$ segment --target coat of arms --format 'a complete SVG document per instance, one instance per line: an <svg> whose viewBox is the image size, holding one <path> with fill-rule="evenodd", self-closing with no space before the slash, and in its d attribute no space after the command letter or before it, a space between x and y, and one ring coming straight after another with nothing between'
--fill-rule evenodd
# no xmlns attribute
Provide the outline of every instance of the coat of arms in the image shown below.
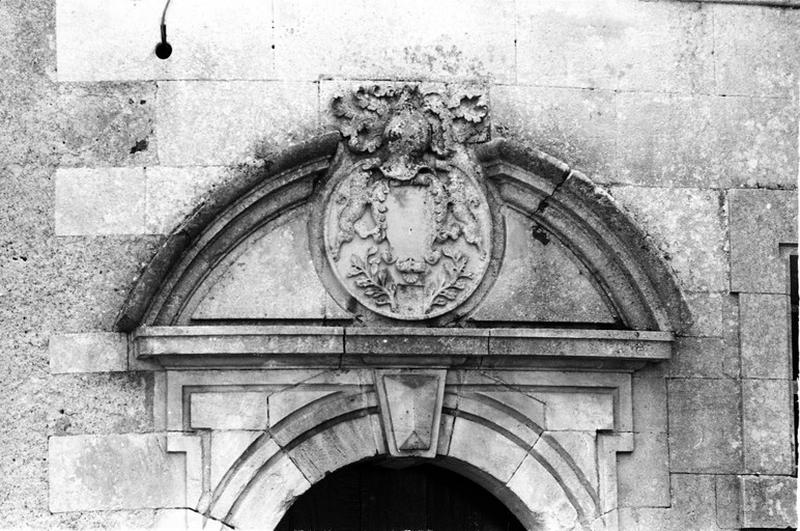
<svg viewBox="0 0 800 531"><path fill-rule="evenodd" d="M347 291L366 307L388 317L408 320L427 319L446 313L465 301L475 290L485 274L491 254L492 221L479 166L466 144L487 140L487 105L481 90L430 88L415 86L390 87L372 86L333 99L333 110L347 143L340 164L331 179L332 188L325 209L324 245L329 264Z"/></svg>

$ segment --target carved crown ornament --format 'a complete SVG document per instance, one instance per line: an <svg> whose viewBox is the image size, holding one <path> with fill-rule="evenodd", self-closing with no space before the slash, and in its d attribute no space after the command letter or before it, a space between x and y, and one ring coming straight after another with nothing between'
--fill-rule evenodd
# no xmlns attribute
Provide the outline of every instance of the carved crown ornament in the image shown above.
<svg viewBox="0 0 800 531"><path fill-rule="evenodd" d="M440 316L458 307L475 292L487 272L493 248L493 221L481 169L468 145L488 140L488 107L485 92L468 87L373 86L332 98L332 108L347 147L329 181L322 213L324 256L340 285L363 306L381 315L400 320L421 320Z"/></svg>

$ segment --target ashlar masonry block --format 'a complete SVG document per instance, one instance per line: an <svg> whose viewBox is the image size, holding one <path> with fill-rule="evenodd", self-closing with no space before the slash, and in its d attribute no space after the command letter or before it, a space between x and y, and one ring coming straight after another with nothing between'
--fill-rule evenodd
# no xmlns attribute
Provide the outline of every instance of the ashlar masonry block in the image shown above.
<svg viewBox="0 0 800 531"><path fill-rule="evenodd" d="M740 333L742 376L748 378L773 378L786 379L790 378L791 362L790 349L790 316L789 297L785 295L740 293L739 297L740 309Z"/></svg>
<svg viewBox="0 0 800 531"><path fill-rule="evenodd" d="M193 428L256 430L265 430L268 424L267 411L267 394L258 392L207 392L203 393L192 393L190 400L190 408L191 424Z"/></svg>
<svg viewBox="0 0 800 531"><path fill-rule="evenodd" d="M740 476L742 502L742 523L745 528L793 528L797 526L797 478L786 476Z"/></svg>
<svg viewBox="0 0 800 531"><path fill-rule="evenodd" d="M729 97L709 95L665 94L658 92L622 92L615 95L616 119L616 154L613 158L613 178L617 181L643 185L680 186L703 188L728 188L742 186L792 186L796 180L797 154L797 103L788 98Z"/></svg>
<svg viewBox="0 0 800 531"><path fill-rule="evenodd" d="M524 450L499 433L481 424L462 418L456 418L454 424L449 450L450 456L472 464L485 471L491 473L503 481L509 481L528 453Z"/></svg>
<svg viewBox="0 0 800 531"><path fill-rule="evenodd" d="M744 427L744 462L747 472L765 474L795 474L793 448L793 418L792 403L794 399L791 393L791 380L768 380L742 379Z"/></svg>
<svg viewBox="0 0 800 531"><path fill-rule="evenodd" d="M669 508L640 507L624 508L620 509L619 530L708 530L717 529L717 522L715 492L715 476L702 474L671 474L671 491L674 495Z"/></svg>
<svg viewBox="0 0 800 531"><path fill-rule="evenodd" d="M53 437L49 438L49 505L52 512L154 508L183 506L185 502L185 458L167 454L165 436L156 434L125 434L121 435L88 435Z"/></svg>
<svg viewBox="0 0 800 531"><path fill-rule="evenodd" d="M737 473L742 467L741 408L741 399L738 381L728 379L676 379L668 381L670 472L709 473Z"/></svg>
<svg viewBox="0 0 800 531"><path fill-rule="evenodd" d="M670 375L678 377L715 378L736 378L739 374L739 354L736 347L731 345L722 338L714 337L695 338L691 337L683 337L677 339L673 356L669 368Z"/></svg>
<svg viewBox="0 0 800 531"><path fill-rule="evenodd" d="M708 90L713 84L711 64L713 30L712 21L707 10L694 5L669 2L638 2L634 0L570 1L549 0L518 3L517 38L518 82L542 85L632 90L670 91L687 93Z"/></svg>
<svg viewBox="0 0 800 531"><path fill-rule="evenodd" d="M797 222L798 208L796 191L782 190L753 190L741 189L728 191L730 240L730 291L738 292L788 294L788 259L782 254L781 245L796 245L798 240L797 233Z"/></svg>
<svg viewBox="0 0 800 531"><path fill-rule="evenodd" d="M667 440L667 434L663 432L636 432L634 436L634 453L618 454L618 467L619 481L618 485L619 505L625 507L668 507L670 502L669 454Z"/></svg>
<svg viewBox="0 0 800 531"><path fill-rule="evenodd" d="M610 172L613 162L615 147L616 113L615 96L612 91L574 88L508 85L496 85L491 88L492 119L496 134L536 147L591 176L595 182L607 182L612 179Z"/></svg>
<svg viewBox="0 0 800 531"><path fill-rule="evenodd" d="M800 35L800 12L796 9L777 9L773 6L761 5L751 5L744 9L740 6L715 4L713 9L715 41L714 68L718 93L773 96L790 96L797 91L800 68L800 51L797 46Z"/></svg>
<svg viewBox="0 0 800 531"><path fill-rule="evenodd" d="M62 142L59 147L60 166L148 166L156 163L155 114L156 83L63 83L58 85L58 128Z"/></svg>
<svg viewBox="0 0 800 531"><path fill-rule="evenodd" d="M645 232L652 237L655 245L669 261L684 289L700 291L721 291L727 288L727 271L725 247L726 233L719 194L712 190L622 186L616 186L611 189L612 194L633 216Z"/></svg>

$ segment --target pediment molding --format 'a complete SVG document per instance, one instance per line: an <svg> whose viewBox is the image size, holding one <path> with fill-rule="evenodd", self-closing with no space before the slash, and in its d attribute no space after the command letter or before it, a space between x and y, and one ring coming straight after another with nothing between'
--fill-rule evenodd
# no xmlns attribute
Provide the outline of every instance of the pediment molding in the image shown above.
<svg viewBox="0 0 800 531"><path fill-rule="evenodd" d="M643 233L609 195L576 170L542 152L502 139L478 139L466 152L457 144L448 153L462 153L465 158L455 166L468 166L471 157L479 169L475 176L486 190L492 215L494 245L485 280L466 290L452 292L453 304L442 298L443 307L428 318L414 309L411 322L392 318L391 311L378 311L353 293L341 289L343 273L330 273L333 260L324 258L331 242L317 244L313 226L309 236L319 278L343 309L360 308L358 320L329 323L375 326L469 327L470 312L483 300L502 266L503 236L503 211L517 211L548 239L556 240L586 275L618 323L611 328L672 332L679 332L689 324L689 313L671 271ZM330 133L293 148L268 167L246 170L207 200L171 235L142 274L119 315L117 328L129 332L140 326L189 326L208 323L194 322L192 314L221 272L244 249L243 243L267 232L273 223L300 207L312 209L311 224L319 222L326 198L326 185L341 167L350 150L340 133ZM447 156L421 156L403 161L405 169L436 166L453 167ZM478 264L481 245L465 240L460 249L476 253L468 258ZM395 175L397 162L387 169L386 164L367 171L374 175ZM459 230L449 237L455 242L468 228L454 225ZM478 323L482 328L503 327L505 323ZM445 234L435 250L451 244ZM414 181L401 172L397 183ZM531 327L541 327L543 323L530 323Z"/></svg>

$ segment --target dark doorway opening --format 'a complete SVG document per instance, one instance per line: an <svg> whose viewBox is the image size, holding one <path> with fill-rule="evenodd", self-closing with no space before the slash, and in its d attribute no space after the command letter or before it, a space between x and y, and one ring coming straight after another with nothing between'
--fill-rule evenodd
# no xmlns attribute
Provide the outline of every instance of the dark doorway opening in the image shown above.
<svg viewBox="0 0 800 531"><path fill-rule="evenodd" d="M416 465L403 468L390 468L381 464L368 462L352 465L330 474L311 488L294 503L277 527L277 531L525 531L523 527L509 509L490 493L477 484L458 474L430 464Z"/></svg>

